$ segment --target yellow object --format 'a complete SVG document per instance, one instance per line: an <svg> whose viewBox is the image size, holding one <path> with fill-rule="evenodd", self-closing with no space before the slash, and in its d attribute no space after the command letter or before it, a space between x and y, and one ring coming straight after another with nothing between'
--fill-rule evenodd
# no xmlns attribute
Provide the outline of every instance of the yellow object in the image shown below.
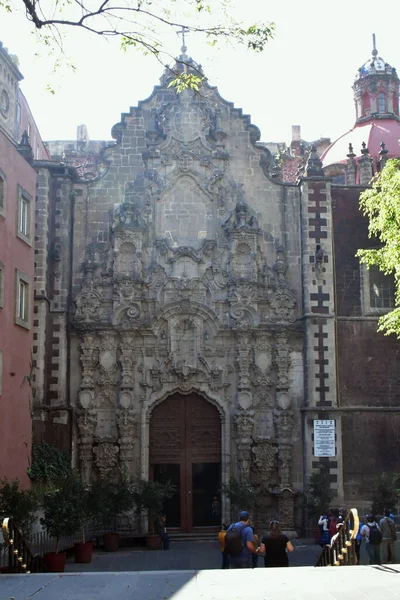
<svg viewBox="0 0 400 600"><path fill-rule="evenodd" d="M221 552L224 552L225 546L225 540L226 532L225 530L221 530L218 535L218 540L220 544L220 548Z"/></svg>

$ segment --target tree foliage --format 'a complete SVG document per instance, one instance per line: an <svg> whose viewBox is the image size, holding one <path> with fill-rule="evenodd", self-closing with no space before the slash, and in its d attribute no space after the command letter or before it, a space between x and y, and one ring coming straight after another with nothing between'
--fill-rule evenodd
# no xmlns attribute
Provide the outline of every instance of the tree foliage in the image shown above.
<svg viewBox="0 0 400 600"><path fill-rule="evenodd" d="M15 523L26 538L29 538L32 532L32 527L36 519L35 513L38 507L37 497L32 489L21 489L19 480L15 479L10 481L6 479L0 479L0 523L5 518L12 518Z"/></svg>
<svg viewBox="0 0 400 600"><path fill-rule="evenodd" d="M231 509L234 517L242 510L246 510L248 511L254 509L256 502L256 492L252 485L248 482L239 480L234 476L231 476L228 484L222 484L222 491L229 498L231 505Z"/></svg>
<svg viewBox="0 0 400 600"><path fill-rule="evenodd" d="M311 473L308 484L307 505L310 517L318 517L327 511L330 503L333 498L334 494L330 486L330 476L329 467L322 465Z"/></svg>
<svg viewBox="0 0 400 600"><path fill-rule="evenodd" d="M400 498L400 473L395 472L391 473L383 472L380 477L378 485L373 497L372 508L372 512L376 515L383 515L385 509L394 510L398 503Z"/></svg>
<svg viewBox="0 0 400 600"><path fill-rule="evenodd" d="M395 309L380 318L378 330L383 332L387 335L394 334L400 339L400 159L390 159L386 164L381 173L373 180L372 187L361 194L360 199L360 206L363 213L369 220L369 237L374 238L381 243L377 248L361 249L356 253L363 263L369 267L375 265L385 274L394 276L395 286Z"/></svg>
<svg viewBox="0 0 400 600"><path fill-rule="evenodd" d="M29 476L33 483L38 484L47 484L60 479L70 474L72 470L71 466L70 459L67 453L60 450L45 443L41 443L33 446L32 451L32 462L31 466L27 471Z"/></svg>
<svg viewBox="0 0 400 600"><path fill-rule="evenodd" d="M154 56L159 60L164 56L170 57L162 37L166 32L178 29L205 36L209 44L213 45L222 40L244 45L253 51L261 52L274 34L275 23L256 23L244 24L231 17L230 0L165 0L155 4L154 0L14 0L0 0L0 8L10 12L17 6L23 7L27 18L43 43L51 49L58 47L62 50L64 33L68 30L79 29L103 38L118 38L123 49L133 47ZM181 86L185 83L187 88L200 83L192 78L185 82L177 74Z"/></svg>

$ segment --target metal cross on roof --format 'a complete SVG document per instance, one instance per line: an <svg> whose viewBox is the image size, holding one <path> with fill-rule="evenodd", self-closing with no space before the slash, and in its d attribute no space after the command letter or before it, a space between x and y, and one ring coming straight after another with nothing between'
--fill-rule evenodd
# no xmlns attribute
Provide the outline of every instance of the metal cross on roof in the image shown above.
<svg viewBox="0 0 400 600"><path fill-rule="evenodd" d="M186 35L189 33L189 29L187 27L183 26L182 26L181 30L177 31L177 35L181 35L182 37L182 45L181 50L182 54L185 54L187 50L187 48L185 44L185 33Z"/></svg>

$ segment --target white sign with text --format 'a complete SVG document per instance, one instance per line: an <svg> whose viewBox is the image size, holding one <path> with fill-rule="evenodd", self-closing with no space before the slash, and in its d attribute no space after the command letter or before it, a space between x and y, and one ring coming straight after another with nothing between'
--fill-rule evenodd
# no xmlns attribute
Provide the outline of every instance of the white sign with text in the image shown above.
<svg viewBox="0 0 400 600"><path fill-rule="evenodd" d="M335 438L335 420L313 420L314 428L314 457L336 457Z"/></svg>

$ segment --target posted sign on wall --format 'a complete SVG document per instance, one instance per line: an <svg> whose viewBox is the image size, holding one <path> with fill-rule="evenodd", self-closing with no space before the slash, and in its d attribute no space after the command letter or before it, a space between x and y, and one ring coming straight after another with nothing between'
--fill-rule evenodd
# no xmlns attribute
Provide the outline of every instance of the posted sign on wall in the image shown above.
<svg viewBox="0 0 400 600"><path fill-rule="evenodd" d="M336 454L335 449L335 420L313 420L314 428L314 457L335 457Z"/></svg>

